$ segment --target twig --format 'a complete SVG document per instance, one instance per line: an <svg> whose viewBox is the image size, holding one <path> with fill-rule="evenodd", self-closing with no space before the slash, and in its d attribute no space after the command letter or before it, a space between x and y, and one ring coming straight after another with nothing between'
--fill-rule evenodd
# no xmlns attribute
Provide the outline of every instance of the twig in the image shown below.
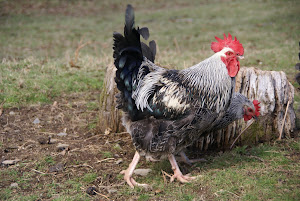
<svg viewBox="0 0 300 201"><path fill-rule="evenodd" d="M101 160L96 162L96 163L100 163L108 160L114 160L116 158L108 158Z"/></svg>
<svg viewBox="0 0 300 201"><path fill-rule="evenodd" d="M99 138L103 136L99 135L95 135L93 136L92 136L88 138L84 139L84 141L87 141L96 137L100 137Z"/></svg>
<svg viewBox="0 0 300 201"><path fill-rule="evenodd" d="M118 134L116 135L123 134L130 134L127 132L121 132L117 133L109 133L112 134Z"/></svg>
<svg viewBox="0 0 300 201"><path fill-rule="evenodd" d="M96 194L106 198L106 199L110 200L106 195L99 193L96 191L94 191Z"/></svg>
<svg viewBox="0 0 300 201"><path fill-rule="evenodd" d="M262 162L263 162L265 161L261 158L257 156L250 155L249 158L254 158Z"/></svg>
<svg viewBox="0 0 300 201"><path fill-rule="evenodd" d="M272 153L281 153L277 151L271 151L273 150L269 151L265 151L263 152Z"/></svg>
<svg viewBox="0 0 300 201"><path fill-rule="evenodd" d="M46 174L48 173L41 172L37 170L33 169L31 170L40 174Z"/></svg>
<svg viewBox="0 0 300 201"><path fill-rule="evenodd" d="M232 148L239 137L253 124L255 120L253 118L249 124L248 122L248 125L246 127L238 136L234 141L230 147L231 150Z"/></svg>
<svg viewBox="0 0 300 201"><path fill-rule="evenodd" d="M285 113L282 125L279 137L277 140L281 140L284 126L286 117L287 115L287 113L290 101L288 101Z"/></svg>
<svg viewBox="0 0 300 201"><path fill-rule="evenodd" d="M43 132L39 131L39 133L48 134L55 135L57 133L47 132Z"/></svg>
<svg viewBox="0 0 300 201"><path fill-rule="evenodd" d="M174 36L174 41L176 48L177 52L180 53L181 52L176 38Z"/></svg>
<svg viewBox="0 0 300 201"><path fill-rule="evenodd" d="M74 167L72 168L83 167L88 167L92 169L93 169L93 167L87 164L83 164L79 165L72 165L67 167L67 168Z"/></svg>
<svg viewBox="0 0 300 201"><path fill-rule="evenodd" d="M69 152L80 151L82 150L79 148L75 148L71 150L69 150Z"/></svg>
<svg viewBox="0 0 300 201"><path fill-rule="evenodd" d="M80 40L80 43L75 52L75 58L73 63L73 60L69 60L71 61L69 62L71 67L80 68L80 66L76 65L77 62L80 49L81 49L87 45L91 43L91 41L89 41L83 44L82 45Z"/></svg>

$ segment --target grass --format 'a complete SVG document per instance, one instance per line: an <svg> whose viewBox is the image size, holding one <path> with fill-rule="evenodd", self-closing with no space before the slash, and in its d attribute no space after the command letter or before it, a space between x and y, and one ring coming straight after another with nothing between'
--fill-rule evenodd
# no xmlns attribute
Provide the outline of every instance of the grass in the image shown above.
<svg viewBox="0 0 300 201"><path fill-rule="evenodd" d="M300 199L300 190L299 185L300 175L299 152L300 142L295 140L288 140L278 143L262 144L255 147L237 147L233 151L206 156L207 162L201 163L192 168L192 175L199 175L198 179L192 183L184 184L164 182L161 173L161 169L169 173L173 172L168 162L164 161L157 163L146 163L147 167L153 170L148 177L134 177L138 182L151 184L153 189L150 191L140 188L131 189L125 185L118 189L117 194L125 199L135 198L137 200L192 200L196 199L215 200L296 200ZM50 183L35 187L39 192L39 188L49 199L58 200L91 200L91 197L87 196L82 189L86 185L93 184L97 179L99 172L89 172L78 178L61 181L55 179ZM30 185L32 172L26 172L22 173L7 169L1 172L0 176L9 175L4 177L19 184L19 188L26 190L33 187ZM14 193L14 188L8 187L0 189L0 200L34 200L39 198L38 193L24 196ZM59 198L55 196L59 194Z"/></svg>
<svg viewBox="0 0 300 201"><path fill-rule="evenodd" d="M106 1L85 3L80 1L74 1L69 3L53 2L39 0L38 3L31 1L12 3L15 1L2 1L4 17L0 19L0 29L1 33L0 42L0 84L0 102L6 100L4 107L18 106L35 103L48 103L62 94L89 90L100 90L102 86L103 72L108 63L112 62L112 31L122 32L124 9L127 2L119 1L112 3ZM177 0L176 2L166 1L161 2L151 1L144 2L134 1L130 2L136 7L136 24L149 27L152 39L157 40L158 48L157 63L175 68L181 68L190 66L206 58L211 55L210 44L214 39L215 35L221 37L223 33L230 32L238 37L245 47L245 59L240 65L259 67L264 70L282 70L286 72L291 82L297 86L293 78L296 72L293 66L298 62L297 55L299 50L298 46L300 31L298 16L299 4L295 1L213 1L200 3L196 1L184 1ZM76 60L74 54L79 44L90 42L80 50L76 64L82 68L71 68L68 62ZM40 10L45 7L60 8L55 14L49 9ZM295 98L297 106L300 99L299 93L296 92ZM177 41L179 48L176 48L175 41Z"/></svg>
<svg viewBox="0 0 300 201"><path fill-rule="evenodd" d="M51 103L61 96L78 92L101 91L106 66L112 63L112 31L123 32L124 10L128 2L119 0L113 2L107 1L58 1L34 0L24 1L14 0L10 1L2 0L0 4L0 104L5 101L4 108L28 106L32 104L40 104ZM265 70L284 71L293 85L299 87L293 79L296 72L294 66L298 61L300 26L298 13L300 6L297 0L235 1L193 1L158 1L154 0L144 1L134 0L130 2L136 9L136 25L149 27L151 36L158 43L157 64L179 69L193 65L211 55L210 44L216 36L221 37L223 33L231 33L241 41L245 48L245 60L241 61L241 66L253 66ZM208 162L199 164L193 170L192 174L201 174L197 181L184 185L178 183L164 184L160 169L172 173L170 165L165 161L158 163L147 163L147 167L153 170L148 178L138 177L137 181L151 184L154 190L150 192L140 188L132 190L125 186L118 189L117 195L129 199L133 197L139 200L200 200L300 200L300 186L299 157L300 147L299 140L288 140L282 144L278 143L261 145L256 147L237 147L233 151L218 155L207 156ZM47 186L31 186L32 171L19 172L14 169L1 169L0 176L2 182L9 183L18 182L18 189L0 185L0 200L37 200L41 195L36 192L24 195L18 191L26 192L35 187L51 200L93 200L81 189L97 181L100 172L90 172L77 178L71 178L66 181L51 178ZM46 156L34 166L38 171L44 171L56 162L52 156ZM113 157L112 152L102 150L100 153L103 159ZM300 103L300 93L295 89L295 109ZM98 108L97 102L91 102L86 105L90 111ZM75 51L81 44L86 44L76 57ZM89 129L96 128L97 122L90 122ZM113 150L120 151L119 143L114 145ZM0 147L6 146L0 142ZM76 64L70 66L71 61Z"/></svg>
<svg viewBox="0 0 300 201"><path fill-rule="evenodd" d="M113 157L113 154L109 151L105 151L101 152L101 153L104 159L105 158L109 158Z"/></svg>
<svg viewBox="0 0 300 201"><path fill-rule="evenodd" d="M153 192L148 193L140 189L135 189L131 191L123 191L124 195L133 196L140 193L139 200L147 200L148 197L155 198L159 198L169 200L192 200L196 198L224 200L296 200L300 198L299 182L300 180L300 165L297 161L299 156L299 150L300 142L291 140L284 143L274 145L270 144L264 145L262 144L256 147L237 147L231 152L226 152L218 156L213 155L207 158L208 162L199 164L197 172L201 174L197 180L189 184L181 185L176 183L172 184L163 184L160 168L171 172L169 165L164 162L153 165L152 170L154 170L148 178L137 178L138 182L147 183L151 183L154 189L163 190L159 193L153 196ZM293 156L297 153L297 157Z"/></svg>
<svg viewBox="0 0 300 201"><path fill-rule="evenodd" d="M65 65L58 61L42 61L40 58L32 58L16 61L8 61L4 59L0 65L1 73L1 80L0 91L2 92L0 95L0 102L6 101L3 107L23 106L27 104L44 103L49 103L62 94L86 91L89 90L99 90L102 85L102 81L103 71L100 71L101 67L99 64L99 69L95 69L91 70L86 68L80 69L73 69ZM89 59L85 58L86 65L93 66L89 64Z"/></svg>
<svg viewBox="0 0 300 201"><path fill-rule="evenodd" d="M53 158L54 157L49 156L45 156L43 159L38 161L35 166L36 169L42 171L47 170L49 167L50 166L55 164L55 162Z"/></svg>
<svg viewBox="0 0 300 201"><path fill-rule="evenodd" d="M97 174L95 173L88 173L86 174L85 174L82 180L87 183L91 183L96 180L97 176Z"/></svg>

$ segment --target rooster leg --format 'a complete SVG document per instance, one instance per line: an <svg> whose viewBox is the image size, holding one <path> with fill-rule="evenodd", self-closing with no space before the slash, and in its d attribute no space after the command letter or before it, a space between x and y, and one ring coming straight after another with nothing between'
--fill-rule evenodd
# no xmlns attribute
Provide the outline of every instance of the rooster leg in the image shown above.
<svg viewBox="0 0 300 201"><path fill-rule="evenodd" d="M194 179L196 179L196 177L191 177L187 175L183 175L179 168L179 167L173 154L170 154L168 157L169 160L171 164L172 168L174 172L174 174L171 178L170 181L173 182L175 178L179 180L180 182L185 183L186 183Z"/></svg>
<svg viewBox="0 0 300 201"><path fill-rule="evenodd" d="M124 174L124 179L131 188L135 188L133 187L136 186L148 187L148 185L146 184L141 184L136 182L132 177L134 170L136 166L140 159L140 156L138 152L136 151L132 161L129 166L126 170L121 171L121 174Z"/></svg>
<svg viewBox="0 0 300 201"><path fill-rule="evenodd" d="M197 159L189 159L186 155L184 151L182 151L178 154L180 154L181 160L183 162L189 165L190 166L192 166L193 163L201 162L205 162L206 160L201 158Z"/></svg>

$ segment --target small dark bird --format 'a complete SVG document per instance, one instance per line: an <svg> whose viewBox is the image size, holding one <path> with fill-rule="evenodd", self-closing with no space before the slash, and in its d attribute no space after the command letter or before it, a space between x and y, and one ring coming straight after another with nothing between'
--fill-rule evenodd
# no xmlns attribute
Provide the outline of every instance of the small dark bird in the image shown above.
<svg viewBox="0 0 300 201"><path fill-rule="evenodd" d="M224 33L224 40L216 37L217 42L212 42L211 47L215 54L194 66L181 70L171 70L154 65L156 46L153 40L148 45L140 41L140 36L147 40L149 36L149 28L135 28L133 7L129 4L126 9L124 35L115 32L113 35L114 41L113 53L114 63L117 69L115 79L119 93L117 97L118 108L123 110L123 124L130 135L136 150L134 157L127 170L122 171L125 180L131 187L138 186L146 186L146 184L139 184L131 177L141 155L153 161L168 158L174 172L171 181L177 179L181 182L187 182L196 178L182 174L175 159L175 155L180 153L200 137L215 129L219 129L238 118L243 118L247 120L259 115L257 101L252 103L245 97L240 94L234 93L235 85L235 78L240 68L239 59L243 59L244 49L240 42L229 34L227 38Z"/></svg>

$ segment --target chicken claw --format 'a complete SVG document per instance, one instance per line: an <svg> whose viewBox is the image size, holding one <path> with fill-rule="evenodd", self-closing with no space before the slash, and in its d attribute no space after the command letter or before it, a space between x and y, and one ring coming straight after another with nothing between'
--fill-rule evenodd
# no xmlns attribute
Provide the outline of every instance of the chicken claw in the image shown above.
<svg viewBox="0 0 300 201"><path fill-rule="evenodd" d="M181 183L187 183L195 179L196 179L196 177L192 177L188 175L183 175L180 170L178 171L176 171L175 169L174 174L170 179L170 182L172 182L176 179L174 178L178 179Z"/></svg>
<svg viewBox="0 0 300 201"><path fill-rule="evenodd" d="M174 172L174 175L170 178L170 182L172 182L176 179L175 178L179 180L179 181L183 183L187 183L192 180L195 179L196 179L196 177L192 177L188 175L183 175L179 168L175 158L173 154L170 154L169 156L169 160L171 164L172 168Z"/></svg>
<svg viewBox="0 0 300 201"><path fill-rule="evenodd" d="M124 179L131 188L134 188L134 186L140 186L146 188L147 188L150 186L146 184L141 184L137 182L132 178L133 172L140 158L140 156L138 152L136 152L134 156L132 161L127 169L120 172L120 174L124 174Z"/></svg>

